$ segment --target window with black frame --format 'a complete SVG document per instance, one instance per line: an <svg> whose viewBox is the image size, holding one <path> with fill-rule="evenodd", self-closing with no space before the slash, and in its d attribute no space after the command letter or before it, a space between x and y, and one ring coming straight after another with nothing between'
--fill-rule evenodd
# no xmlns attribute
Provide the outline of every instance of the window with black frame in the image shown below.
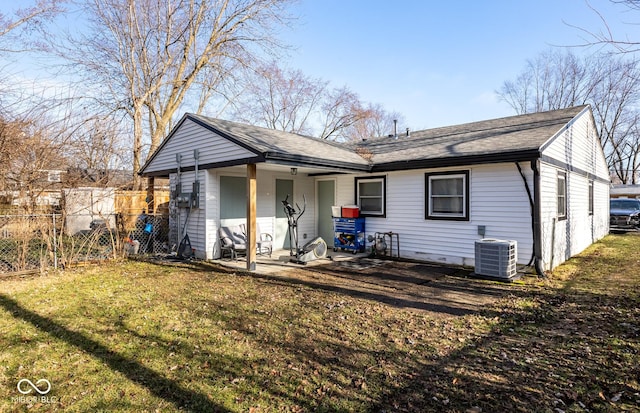
<svg viewBox="0 0 640 413"><path fill-rule="evenodd" d="M469 171L449 171L445 172L437 172L425 174L425 219L453 220L469 220Z"/></svg>
<svg viewBox="0 0 640 413"><path fill-rule="evenodd" d="M355 177L356 201L360 209L360 216L369 217L385 217L386 211L386 176L378 176L374 177Z"/></svg>

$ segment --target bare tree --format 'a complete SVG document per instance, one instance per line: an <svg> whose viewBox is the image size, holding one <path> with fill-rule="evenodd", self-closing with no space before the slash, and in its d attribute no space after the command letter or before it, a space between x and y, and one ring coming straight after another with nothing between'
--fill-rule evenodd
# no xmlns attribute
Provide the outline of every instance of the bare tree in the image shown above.
<svg viewBox="0 0 640 413"><path fill-rule="evenodd" d="M407 124L403 115L397 112L389 112L383 108L381 104L369 104L365 110L366 116L360 119L348 128L347 132L350 141L359 141L371 138L388 136L395 131L402 134L402 129L398 125Z"/></svg>
<svg viewBox="0 0 640 413"><path fill-rule="evenodd" d="M321 131L319 136L323 139L328 139L340 141L348 141L358 139L353 134L355 125L364 123L374 115L370 107L365 107L356 94L345 87L328 91L325 100L321 107L323 123Z"/></svg>
<svg viewBox="0 0 640 413"><path fill-rule="evenodd" d="M589 69L591 62L583 61L570 52L564 52L557 49L552 49L542 53L534 59L527 61L525 68L513 81L506 81L498 93L517 113L522 114L562 108L584 104L588 101L597 81Z"/></svg>
<svg viewBox="0 0 640 413"><path fill-rule="evenodd" d="M541 54L538 58L528 61L524 71L513 81L507 81L497 93L506 102L519 114L557 109L584 104L590 104L593 110L597 125L601 143L604 149L610 171L624 183L636 183L638 179L640 146L638 137L640 113L640 63L635 60L627 60L602 54L598 56L581 59L568 52L564 53L556 50Z"/></svg>
<svg viewBox="0 0 640 413"><path fill-rule="evenodd" d="M597 78L601 80L594 89L591 100L601 139L610 169L622 183L638 184L640 165L637 160L640 149L638 133L639 132L640 110L637 106L640 102L640 62L633 60L626 60L604 57L599 65L595 67Z"/></svg>
<svg viewBox="0 0 640 413"><path fill-rule="evenodd" d="M619 34L615 34L607 19L598 9L594 7L587 1L586 4L598 18L601 22L601 26L599 30L595 31L591 28L582 27L572 24L567 25L574 28L585 35L584 43L576 45L576 47L611 47L614 53L625 54L631 54L640 51L640 40L629 38L621 38ZM640 11L640 1L636 0L610 0L611 3L623 5L628 9L626 10L633 13ZM637 25L639 22L631 22L630 25Z"/></svg>
<svg viewBox="0 0 640 413"><path fill-rule="evenodd" d="M82 38L72 37L65 48L57 47L59 54L85 75L85 83L99 85L99 89L91 91L105 108L125 111L132 124L132 152L134 175L138 188L141 183L136 175L143 163L145 148L151 153L159 146L182 105L194 99L196 106L201 110L233 64L250 64L253 55L259 51L270 51L280 46L274 37L275 28L287 22L286 6L291 0L213 0L209 1L187 0L87 0L84 4L84 11L89 20L89 35ZM196 85L206 85L206 93L198 93Z"/></svg>
<svg viewBox="0 0 640 413"><path fill-rule="evenodd" d="M272 61L256 70L247 71L244 81L245 87L236 100L231 116L236 120L269 128L318 137L322 139L341 141L349 141L372 137L382 129L382 124L388 127L391 116L379 105L368 105L362 102L357 94L346 87L330 88L328 81L308 76L299 70L282 69L277 63ZM387 134L390 128L380 134Z"/></svg>
<svg viewBox="0 0 640 413"><path fill-rule="evenodd" d="M244 88L235 103L232 115L236 120L288 132L311 135L313 131L313 122L317 120L315 116L326 95L328 83L319 79L308 77L298 70L282 70L275 61L262 65L254 70L250 69L245 72Z"/></svg>
<svg viewBox="0 0 640 413"><path fill-rule="evenodd" d="M21 200L21 204L28 212L32 212L36 206L41 195L48 190L57 187L61 179L61 173L66 170L68 164L65 152L69 137L62 132L67 128L47 115L48 107L42 106L33 108L26 112L11 118L4 117L0 122L0 173L2 177L0 181L0 190L6 194L12 194Z"/></svg>
<svg viewBox="0 0 640 413"><path fill-rule="evenodd" d="M22 52L28 50L28 36L25 36L25 32L41 25L63 11L62 5L66 0L36 0L32 6L17 8L11 17L0 13L0 52Z"/></svg>
<svg viewBox="0 0 640 413"><path fill-rule="evenodd" d="M69 152L73 156L76 166L88 169L100 170L121 169L126 165L126 160L127 155L117 130L110 127L112 124L109 119L93 118L84 123L81 128L74 132L73 145Z"/></svg>
<svg viewBox="0 0 640 413"><path fill-rule="evenodd" d="M130 160L127 142L123 137L123 133L117 120L107 117L101 117L83 114L76 121L69 144L65 152L69 159L74 161L70 172L74 172L78 179L89 179L99 186L118 186L124 184L120 181L123 175L119 172L129 168Z"/></svg>
<svg viewBox="0 0 640 413"><path fill-rule="evenodd" d="M36 0L33 5L15 9L10 15L0 14L0 56L5 57L31 51L34 45L30 34L50 20L63 11L62 6L64 0ZM25 91L20 89L12 77L9 63L5 61L4 67L0 67L0 116L11 118L12 107L16 102L25 103Z"/></svg>

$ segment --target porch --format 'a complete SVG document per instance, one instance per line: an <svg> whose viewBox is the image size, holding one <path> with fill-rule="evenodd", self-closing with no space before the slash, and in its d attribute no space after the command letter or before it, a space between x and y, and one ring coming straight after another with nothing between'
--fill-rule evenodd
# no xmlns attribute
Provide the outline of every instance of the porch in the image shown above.
<svg viewBox="0 0 640 413"><path fill-rule="evenodd" d="M291 261L295 260L295 256L291 256L289 249L280 249L274 250L271 256L265 255L256 255L255 261L258 272L264 274L275 274L297 269L312 269L318 267L323 267L334 264L337 266L350 266L354 268L361 266L360 262L364 260L377 261L382 261L369 258L369 253L360 253L356 254L346 251L340 251L334 252L330 246L326 257L308 262L305 264L299 264ZM234 259L228 257L212 260L216 263L226 268L241 271L247 271L247 259L246 255L242 255Z"/></svg>

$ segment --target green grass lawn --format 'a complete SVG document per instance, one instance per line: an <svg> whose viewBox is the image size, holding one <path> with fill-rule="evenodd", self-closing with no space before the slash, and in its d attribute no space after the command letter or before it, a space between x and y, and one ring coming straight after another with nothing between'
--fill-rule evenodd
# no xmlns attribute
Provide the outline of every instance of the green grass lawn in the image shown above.
<svg viewBox="0 0 640 413"><path fill-rule="evenodd" d="M640 293L640 235L625 234L610 236L554 271L546 282L533 279L509 287L511 291L496 303L475 313L458 316L395 307L375 301L272 278L219 272L206 265L165 266L141 262L115 262L46 276L0 280L0 411L125 411L142 412L201 411L205 412L410 411L609 412L640 411ZM21 379L50 381L52 390L42 397L25 384L20 389L33 391L23 396L16 387Z"/></svg>

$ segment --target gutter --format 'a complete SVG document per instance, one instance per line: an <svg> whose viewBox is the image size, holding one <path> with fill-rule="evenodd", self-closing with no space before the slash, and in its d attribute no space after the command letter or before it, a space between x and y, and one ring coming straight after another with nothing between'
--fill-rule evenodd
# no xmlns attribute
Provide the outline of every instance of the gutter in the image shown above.
<svg viewBox="0 0 640 413"><path fill-rule="evenodd" d="M371 173L377 173L402 170L421 169L426 169L442 167L451 167L493 163L501 163L527 161L540 156L540 152L538 148L533 149L527 149L505 153L504 152L462 156L454 156L435 158L374 163L371 168Z"/></svg>
<svg viewBox="0 0 640 413"><path fill-rule="evenodd" d="M516 162L515 164L522 178L529 200L530 205L531 223L532 236L534 246L536 241L535 232L535 218L534 220L535 202L531 190L524 174L519 162ZM526 266L530 267L534 261L535 257L535 251L532 251L531 257L529 261Z"/></svg>
<svg viewBox="0 0 640 413"><path fill-rule="evenodd" d="M542 256L542 250L541 205L541 186L540 163L540 158L531 160L531 165L534 175L534 199L532 215L533 237L533 248L534 250L533 255L534 267L539 277L548 278L544 270L544 264Z"/></svg>
<svg viewBox="0 0 640 413"><path fill-rule="evenodd" d="M296 166L300 167L301 166L318 167L328 169L335 169L351 171L371 172L371 165L364 163L360 164L351 162L345 162L338 159L327 159L317 158L301 155L295 155L278 152L266 152L263 154L264 162L269 163L275 163Z"/></svg>

